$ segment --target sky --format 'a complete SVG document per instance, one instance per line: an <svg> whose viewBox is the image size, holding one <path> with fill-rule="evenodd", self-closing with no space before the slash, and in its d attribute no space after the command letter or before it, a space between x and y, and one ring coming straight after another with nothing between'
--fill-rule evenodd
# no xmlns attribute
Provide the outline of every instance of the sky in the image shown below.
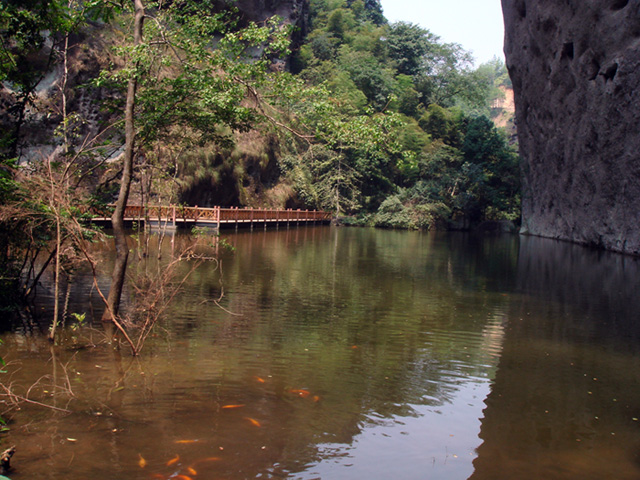
<svg viewBox="0 0 640 480"><path fill-rule="evenodd" d="M476 60L476 66L488 61L497 56L504 61L503 46L504 27L500 0L381 0L384 14L390 23L401 21L417 24L437 35L446 43L458 43L466 50L471 52Z"/></svg>

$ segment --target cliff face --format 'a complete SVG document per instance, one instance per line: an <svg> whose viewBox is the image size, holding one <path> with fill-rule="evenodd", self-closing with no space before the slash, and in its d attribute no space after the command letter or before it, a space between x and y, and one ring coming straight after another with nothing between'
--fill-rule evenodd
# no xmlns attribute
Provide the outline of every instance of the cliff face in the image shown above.
<svg viewBox="0 0 640 480"><path fill-rule="evenodd" d="M250 21L260 22L274 15L280 16L285 23L290 23L302 29L307 19L308 0L238 0L235 4L242 14L246 16Z"/></svg>
<svg viewBox="0 0 640 480"><path fill-rule="evenodd" d="M259 23L273 16L278 16L284 24L295 26L292 34L292 47L295 48L302 42L308 30L309 11L309 0L241 0L231 1L227 0L224 4L228 5L231 4L237 7L243 19Z"/></svg>
<svg viewBox="0 0 640 480"><path fill-rule="evenodd" d="M632 254L640 254L640 99L637 93L640 89L640 0L566 0L562 2L551 0L502 0L505 23L505 54L514 89L519 142L523 164L523 233L568 240Z"/></svg>

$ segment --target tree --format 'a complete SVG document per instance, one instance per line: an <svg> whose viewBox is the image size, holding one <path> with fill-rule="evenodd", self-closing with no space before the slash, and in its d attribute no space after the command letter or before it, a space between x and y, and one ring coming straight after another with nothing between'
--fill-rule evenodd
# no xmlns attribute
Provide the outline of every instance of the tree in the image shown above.
<svg viewBox="0 0 640 480"><path fill-rule="evenodd" d="M349 164L346 155L319 146L309 149L306 160L309 161L319 199L319 206L324 209L334 211L337 217L345 213L350 213L357 210L360 206L359 202L360 188L360 175L354 166Z"/></svg>
<svg viewBox="0 0 640 480"><path fill-rule="evenodd" d="M3 287L8 287L4 299L16 296L21 300L33 293L43 271L37 264L38 255L43 255L45 269L53 260L55 273L54 317L52 327L53 335L58 316L58 293L62 264L71 265L78 242L91 233L77 223L86 194L79 186L84 176L79 167L80 158L89 142L70 150L69 116L67 112L67 92L69 39L71 34L78 32L87 19L101 14L107 19L100 0L75 1L31 0L24 2L6 1L0 4L0 76L4 89L4 98L8 106L0 120L5 127L0 143L0 266L3 273ZM44 104L48 109L48 125L43 130L52 129L60 122L56 131L62 138L62 150L29 158L28 175L13 167L20 162L23 127L29 119L39 113ZM59 84L60 96L53 94L51 98L36 101L36 92L40 83L58 63L62 63L64 73Z"/></svg>
<svg viewBox="0 0 640 480"><path fill-rule="evenodd" d="M519 194L519 172L517 155L508 144L504 135L499 132L491 121L486 116L480 116L471 120L468 125L462 149L465 161L462 167L463 172L466 178L465 195L458 207L473 221L485 218L493 220L507 219L514 220L519 216L520 199Z"/></svg>
<svg viewBox="0 0 640 480"><path fill-rule="evenodd" d="M364 7L368 17L373 24L378 25L382 25L386 23L386 19L383 14L383 10L381 5L380 0L364 0Z"/></svg>
<svg viewBox="0 0 640 480"><path fill-rule="evenodd" d="M390 58L395 62L399 73L412 76L419 74L423 67L423 63L427 55L437 42L438 37L427 30L422 28L418 25L406 22L397 22L390 25L386 42Z"/></svg>
<svg viewBox="0 0 640 480"><path fill-rule="evenodd" d="M288 29L280 27L275 19L261 27L253 24L237 30L228 13L216 14L209 2L187 1L177 4L154 4L153 16L146 13L142 0L133 0L133 40L123 51L128 57L120 69L103 73L97 83L117 88L124 79L127 83L126 103L123 114L125 125L125 143L119 192L112 217L116 247L116 259L104 319L116 321L125 275L128 253L123 217L133 179L135 158L159 143L180 142L185 146L214 142L225 146L231 142L230 130L247 130L258 115L259 106L246 101L247 96L257 101L257 85L267 81L271 56L283 52L288 44ZM253 50L259 46L263 48L261 54L257 59ZM214 49L210 40L219 37Z"/></svg>
<svg viewBox="0 0 640 480"><path fill-rule="evenodd" d="M457 118L454 112L435 104L431 104L419 120L420 127L435 140L441 140L448 145L458 148L461 146L463 135L464 122L462 118Z"/></svg>
<svg viewBox="0 0 640 480"><path fill-rule="evenodd" d="M122 172L119 191L112 217L116 255L111 284L108 295L106 309L102 319L116 322L125 277L129 249L127 245L124 223L124 212L127 205L132 178L136 135L135 124L135 115L136 93L138 85L138 69L140 65L139 60L134 60L133 74L128 78L125 112L125 143ZM145 8L142 0L133 0L134 10L133 37L133 44L134 50L140 47L143 41L143 27L145 15Z"/></svg>
<svg viewBox="0 0 640 480"><path fill-rule="evenodd" d="M339 65L341 69L348 72L355 85L362 91L367 98L370 105L378 111L382 111L389 103L394 87L394 81L392 72L388 69L372 55L367 52L354 52L347 48L343 47L340 54Z"/></svg>
<svg viewBox="0 0 640 480"><path fill-rule="evenodd" d="M437 44L432 45L423 61L423 66L415 78L416 88L420 94L423 105L427 106L434 103L445 107L453 106L457 97L470 98L474 100L475 86L473 80L470 76L473 57L458 44Z"/></svg>
<svg viewBox="0 0 640 480"><path fill-rule="evenodd" d="M397 97L397 101L393 105L397 111L405 115L415 118L418 114L418 108L420 103L419 98L419 93L415 90L413 80L412 78L406 75L401 74L396 76L395 89L395 93Z"/></svg>

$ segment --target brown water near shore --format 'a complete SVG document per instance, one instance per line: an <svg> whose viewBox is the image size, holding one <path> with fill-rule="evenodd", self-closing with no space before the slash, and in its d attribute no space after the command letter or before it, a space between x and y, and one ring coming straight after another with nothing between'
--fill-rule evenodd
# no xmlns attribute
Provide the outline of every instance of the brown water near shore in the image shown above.
<svg viewBox="0 0 640 480"><path fill-rule="evenodd" d="M47 343L44 332L51 307L45 294L36 314L44 323L22 321L2 335L2 355L8 363L0 380L17 394L58 410L24 402L7 413L10 430L0 438L2 446L17 445L12 479L76 478L109 479L252 479L256 478L333 479L465 479L640 479L640 336L638 260L547 240L513 236L477 236L303 226L291 230L224 233L218 251L221 267L205 262L190 277L138 358L108 343L99 321L100 305L89 278L78 272L69 287L69 311L88 315L82 326L68 320L55 345ZM164 240L162 263L190 240L180 236ZM134 254L131 271L147 268L155 259L137 260ZM110 247L96 247L108 272ZM124 308L134 302L130 289Z"/></svg>

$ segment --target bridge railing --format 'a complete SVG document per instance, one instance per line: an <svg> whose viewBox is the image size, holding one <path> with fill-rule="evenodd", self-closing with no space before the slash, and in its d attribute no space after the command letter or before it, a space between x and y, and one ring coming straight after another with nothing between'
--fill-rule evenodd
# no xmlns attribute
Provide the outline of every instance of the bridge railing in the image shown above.
<svg viewBox="0 0 640 480"><path fill-rule="evenodd" d="M290 209L283 210L273 209L238 208L171 206L158 206L150 205L144 206L130 205L125 208L124 215L126 219L132 219L164 221L176 222L203 221L215 223L282 222L315 221L328 221L332 218L330 212L312 210Z"/></svg>

